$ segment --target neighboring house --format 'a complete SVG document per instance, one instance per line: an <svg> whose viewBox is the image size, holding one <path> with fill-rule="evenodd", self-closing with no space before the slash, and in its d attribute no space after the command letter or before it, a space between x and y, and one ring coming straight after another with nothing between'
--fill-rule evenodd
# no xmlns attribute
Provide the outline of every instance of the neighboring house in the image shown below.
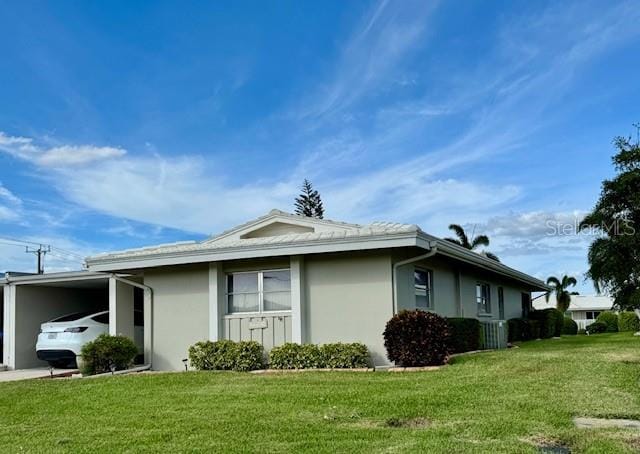
<svg viewBox="0 0 640 454"><path fill-rule="evenodd" d="M122 314L131 311L133 300L128 284L144 289L145 358L156 370L179 370L191 344L206 339L258 340L268 349L285 342L316 343L341 342L363 342L370 349L375 365L388 365L382 335L386 323L395 312L405 309L431 310L446 317L472 317L487 322L519 317L531 307L531 292L549 290L542 281L486 257L425 233L415 225L391 223L353 224L303 217L274 210L266 215L203 241L172 244L98 255L87 259L89 273L107 273L109 284L110 333L129 332L132 321ZM14 308L20 305L15 291L5 292L5 301L11 301Z"/></svg>
<svg viewBox="0 0 640 454"><path fill-rule="evenodd" d="M578 325L578 329L584 329L596 320L599 314L604 311L611 310L613 305L613 298L603 295L571 295L571 304L567 310L566 315L572 318ZM556 304L555 295L551 294L548 303L543 295L538 298L533 300L533 305L535 309L543 309L551 307L555 308Z"/></svg>

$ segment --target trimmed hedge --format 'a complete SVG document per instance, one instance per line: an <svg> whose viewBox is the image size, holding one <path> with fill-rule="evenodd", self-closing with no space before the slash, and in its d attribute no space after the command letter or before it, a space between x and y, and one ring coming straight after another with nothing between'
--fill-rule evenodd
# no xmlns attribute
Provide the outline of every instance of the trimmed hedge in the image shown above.
<svg viewBox="0 0 640 454"><path fill-rule="evenodd" d="M530 314L530 319L540 321L540 337L544 339L548 338L561 336L564 323L564 315L558 310L554 308L550 308L546 309L532 311Z"/></svg>
<svg viewBox="0 0 640 454"><path fill-rule="evenodd" d="M482 332L480 321L476 319L468 318L446 318L449 325L449 337L448 341L449 347L449 353L461 353L471 351L479 350L480 348Z"/></svg>
<svg viewBox="0 0 640 454"><path fill-rule="evenodd" d="M190 347L188 353L191 366L198 370L220 370L247 371L259 369L263 368L264 358L264 353L262 345L254 341L235 342L230 340L222 340L214 342L206 341L199 342Z"/></svg>
<svg viewBox="0 0 640 454"><path fill-rule="evenodd" d="M387 323L383 336L388 359L402 367L413 367L439 365L444 364L448 355L449 325L445 318L430 312L419 310L408 311L404 310L393 316Z"/></svg>
<svg viewBox="0 0 640 454"><path fill-rule="evenodd" d="M620 332L635 332L640 331L640 320L635 312L620 312L618 316L618 327Z"/></svg>
<svg viewBox="0 0 640 454"><path fill-rule="evenodd" d="M540 322L537 320L518 318L514 318L507 321L508 325L508 341L513 342L533 340L540 338Z"/></svg>
<svg viewBox="0 0 640 454"><path fill-rule="evenodd" d="M596 319L596 322L600 322L606 324L606 332L618 332L618 317L616 313L612 311L605 311L600 313Z"/></svg>
<svg viewBox="0 0 640 454"><path fill-rule="evenodd" d="M275 347L269 352L269 367L275 369L294 369L317 368L323 367L323 359L319 347L314 344L285 343L281 346Z"/></svg>
<svg viewBox="0 0 640 454"><path fill-rule="evenodd" d="M578 331L578 326L576 322L572 319L569 317L565 317L564 319L564 323L563 327L562 334L567 335L577 335Z"/></svg>
<svg viewBox="0 0 640 454"><path fill-rule="evenodd" d="M340 369L345 368L364 368L369 367L370 363L368 347L361 343L333 343L320 345L320 352L324 363L324 367Z"/></svg>
<svg viewBox="0 0 640 454"><path fill-rule="evenodd" d="M133 340L125 336L111 336L107 334L101 334L96 339L85 344L81 350L82 361L81 370L84 375L90 375L110 372L112 366L117 370L125 370L132 366L138 350Z"/></svg>
<svg viewBox="0 0 640 454"><path fill-rule="evenodd" d="M298 369L321 368L364 368L369 366L369 353L367 348L364 344L358 343L336 343L320 345L308 344L286 343L281 346L275 347L269 352L269 367L276 369Z"/></svg>
<svg viewBox="0 0 640 454"><path fill-rule="evenodd" d="M605 323L598 321L595 322L586 327L586 333L589 334L603 333L607 331L607 326Z"/></svg>

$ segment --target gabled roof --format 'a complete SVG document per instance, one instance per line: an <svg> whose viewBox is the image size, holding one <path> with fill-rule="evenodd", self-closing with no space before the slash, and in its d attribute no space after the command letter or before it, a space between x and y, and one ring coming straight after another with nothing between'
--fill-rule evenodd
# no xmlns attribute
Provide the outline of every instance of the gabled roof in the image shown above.
<svg viewBox="0 0 640 454"><path fill-rule="evenodd" d="M415 245L415 237L419 229L416 225L384 222L376 222L366 225L353 224L306 217L287 213L277 210L272 210L268 214L200 242L182 242L102 254L87 258L87 264L92 269L105 271L112 269L109 264L141 259L147 259L170 256L176 258L177 263L193 263L177 259L181 256L199 255L208 257L199 261L216 260L207 256L226 253L239 256L233 258L246 258L264 256L256 252L260 250L268 250L270 255L288 255L292 253L286 246L296 249L305 246L326 246L312 252L325 252L345 250L370 249L375 247L354 247L356 243L367 241L376 243L377 247L384 247L381 241L387 239L399 239L403 236L413 240L402 244L396 241L386 247L405 246ZM291 232L281 231L277 234L249 238L245 235L276 224L289 225L293 228L303 226L311 230L303 232ZM309 253L299 249L296 253ZM249 255L240 253L249 251ZM278 254L274 249L281 249ZM226 256L220 259L230 259Z"/></svg>
<svg viewBox="0 0 640 454"><path fill-rule="evenodd" d="M543 290L547 288L541 281L474 252L424 233L417 225L388 222L375 222L363 225L306 217L275 210L265 215L199 242L183 242L102 254L87 258L87 265L91 271L113 271L162 266L255 258L405 247L417 247L428 250L437 246L438 253L510 277L526 284L532 288Z"/></svg>

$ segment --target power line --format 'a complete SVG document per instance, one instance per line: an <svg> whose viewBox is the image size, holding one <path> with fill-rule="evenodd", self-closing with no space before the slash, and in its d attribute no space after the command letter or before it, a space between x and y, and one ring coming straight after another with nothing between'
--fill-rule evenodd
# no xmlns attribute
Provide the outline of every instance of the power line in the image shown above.
<svg viewBox="0 0 640 454"><path fill-rule="evenodd" d="M44 274L44 258L47 253L51 252L51 246L39 244L37 249L27 246L25 250L26 253L34 253L37 257L37 274Z"/></svg>
<svg viewBox="0 0 640 454"><path fill-rule="evenodd" d="M77 253L49 245L41 243L13 238L7 237L0 237L0 244L12 246L25 247L25 252L35 254L37 257L37 274L44 274L44 257L48 254L59 259L61 259L84 265L84 261L85 257Z"/></svg>
<svg viewBox="0 0 640 454"><path fill-rule="evenodd" d="M0 237L0 240L12 241L13 242L38 246L44 243L30 241L19 239L7 237ZM68 250L57 247L58 246L46 245L54 249L67 254L72 255L84 260L85 257L82 255Z"/></svg>

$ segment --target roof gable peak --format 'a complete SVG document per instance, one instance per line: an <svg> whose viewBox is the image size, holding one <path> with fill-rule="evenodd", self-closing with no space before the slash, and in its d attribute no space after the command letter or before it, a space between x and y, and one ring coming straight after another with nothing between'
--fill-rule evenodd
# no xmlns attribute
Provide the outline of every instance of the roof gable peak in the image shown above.
<svg viewBox="0 0 640 454"><path fill-rule="evenodd" d="M357 224L352 224L303 216L289 213L275 209L271 209L267 214L235 227L220 234L211 237L203 242L206 244L247 239L295 234L343 231L352 231L363 227Z"/></svg>

